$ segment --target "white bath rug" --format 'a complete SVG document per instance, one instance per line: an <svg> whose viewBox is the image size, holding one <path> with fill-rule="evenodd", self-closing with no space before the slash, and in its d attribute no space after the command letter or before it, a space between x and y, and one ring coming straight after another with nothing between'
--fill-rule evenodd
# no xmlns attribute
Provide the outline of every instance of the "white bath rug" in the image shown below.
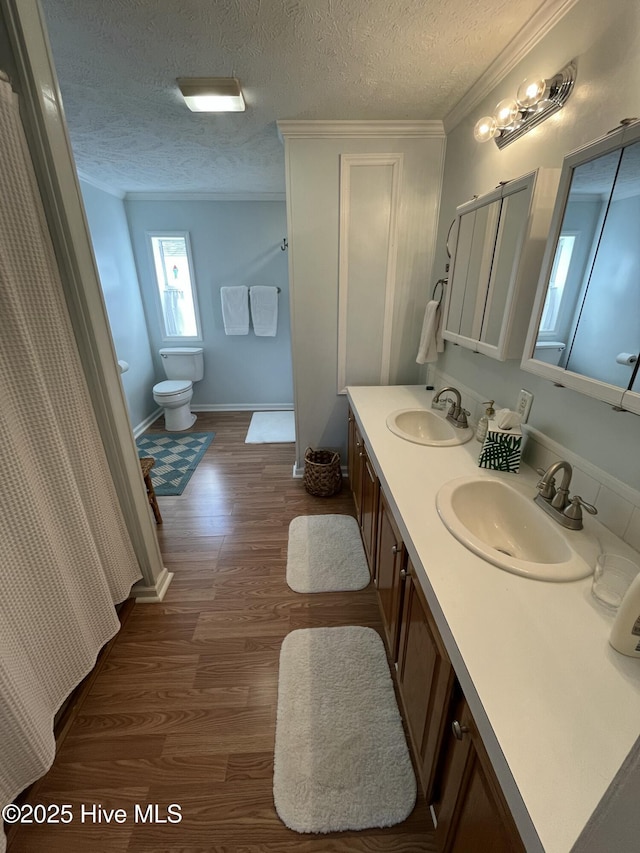
<svg viewBox="0 0 640 853"><path fill-rule="evenodd" d="M299 593L310 593L359 590L367 586L370 580L370 576L357 521L349 515L326 514L296 517L290 522L287 557L286 580L290 588Z"/></svg>
<svg viewBox="0 0 640 853"><path fill-rule="evenodd" d="M417 788L382 640L373 629L362 627L298 629L287 635L281 648L274 764L274 801L277 813L286 826L300 833L322 833L390 826L402 822L413 811Z"/></svg>
<svg viewBox="0 0 640 853"><path fill-rule="evenodd" d="M253 413L249 428L244 443L295 443L295 423L293 411L261 411Z"/></svg>

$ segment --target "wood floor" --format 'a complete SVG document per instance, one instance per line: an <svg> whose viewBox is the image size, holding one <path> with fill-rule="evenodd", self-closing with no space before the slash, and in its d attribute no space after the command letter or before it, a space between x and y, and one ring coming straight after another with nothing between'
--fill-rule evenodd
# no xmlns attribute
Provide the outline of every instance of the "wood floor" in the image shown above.
<svg viewBox="0 0 640 853"><path fill-rule="evenodd" d="M49 774L41 781L32 802L71 804L75 820L67 825L21 826L8 847L12 853L220 853L434 853L433 829L424 802L398 827L322 835L300 835L283 826L273 807L272 782L279 650L286 633L297 628L357 624L382 629L373 586L359 592L303 595L292 592L284 582L289 521L298 514L354 512L347 487L335 498L315 498L306 494L301 480L292 479L293 445L244 445L250 413L199 414L194 430L217 433L182 496L158 498L165 523L157 529L166 567L176 574L163 604L134 606L74 721ZM181 823L133 823L136 804L158 803L160 818L165 818L168 803L181 805ZM126 824L81 822L81 805L126 810Z"/></svg>

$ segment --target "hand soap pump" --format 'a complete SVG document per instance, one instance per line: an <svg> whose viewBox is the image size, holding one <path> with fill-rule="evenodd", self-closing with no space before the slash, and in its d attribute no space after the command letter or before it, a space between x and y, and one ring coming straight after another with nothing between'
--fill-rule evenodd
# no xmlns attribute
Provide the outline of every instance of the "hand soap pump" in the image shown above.
<svg viewBox="0 0 640 853"><path fill-rule="evenodd" d="M638 574L627 591L621 603L612 628L609 641L613 648L624 655L640 658L640 574Z"/></svg>
<svg viewBox="0 0 640 853"><path fill-rule="evenodd" d="M487 435L489 420L492 419L495 414L495 410L493 407L495 400L487 401L482 404L487 406L485 413L478 421L476 432L476 440L483 443Z"/></svg>

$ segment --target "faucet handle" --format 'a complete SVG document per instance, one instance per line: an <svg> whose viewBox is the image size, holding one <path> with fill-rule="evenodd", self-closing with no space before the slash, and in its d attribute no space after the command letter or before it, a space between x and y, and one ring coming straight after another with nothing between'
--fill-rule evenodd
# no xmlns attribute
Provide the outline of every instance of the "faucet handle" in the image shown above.
<svg viewBox="0 0 640 853"><path fill-rule="evenodd" d="M585 501L579 495L574 495L570 500L570 504L563 513L568 518L578 520L582 520L582 508L586 509L589 514L596 515L598 511L595 506Z"/></svg>
<svg viewBox="0 0 640 853"><path fill-rule="evenodd" d="M457 425L461 428L467 428L468 426L467 416L471 415L469 411L463 408L461 408L456 420Z"/></svg>

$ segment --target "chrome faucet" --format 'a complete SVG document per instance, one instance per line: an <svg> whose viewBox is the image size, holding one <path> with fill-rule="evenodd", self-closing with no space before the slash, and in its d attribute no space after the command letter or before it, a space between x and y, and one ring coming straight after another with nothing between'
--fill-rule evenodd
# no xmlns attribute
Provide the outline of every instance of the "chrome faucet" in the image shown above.
<svg viewBox="0 0 640 853"><path fill-rule="evenodd" d="M561 460L551 464L546 471L538 468L538 473L543 475L537 485L538 492L534 500L544 511L565 528L575 530L583 529L582 512L583 506L590 514L597 515L597 509L592 505L586 502L579 496L570 497L569 490L572 474L572 467L567 461ZM560 469L564 472L560 486L556 489L555 476Z"/></svg>
<svg viewBox="0 0 640 853"><path fill-rule="evenodd" d="M440 399L441 395L450 392L455 395L455 400L446 399L451 405L446 418L454 427L462 429L468 428L467 416L471 413L463 408L462 409L461 394L457 389L451 386L449 386L439 390L433 397L433 403L437 403Z"/></svg>

